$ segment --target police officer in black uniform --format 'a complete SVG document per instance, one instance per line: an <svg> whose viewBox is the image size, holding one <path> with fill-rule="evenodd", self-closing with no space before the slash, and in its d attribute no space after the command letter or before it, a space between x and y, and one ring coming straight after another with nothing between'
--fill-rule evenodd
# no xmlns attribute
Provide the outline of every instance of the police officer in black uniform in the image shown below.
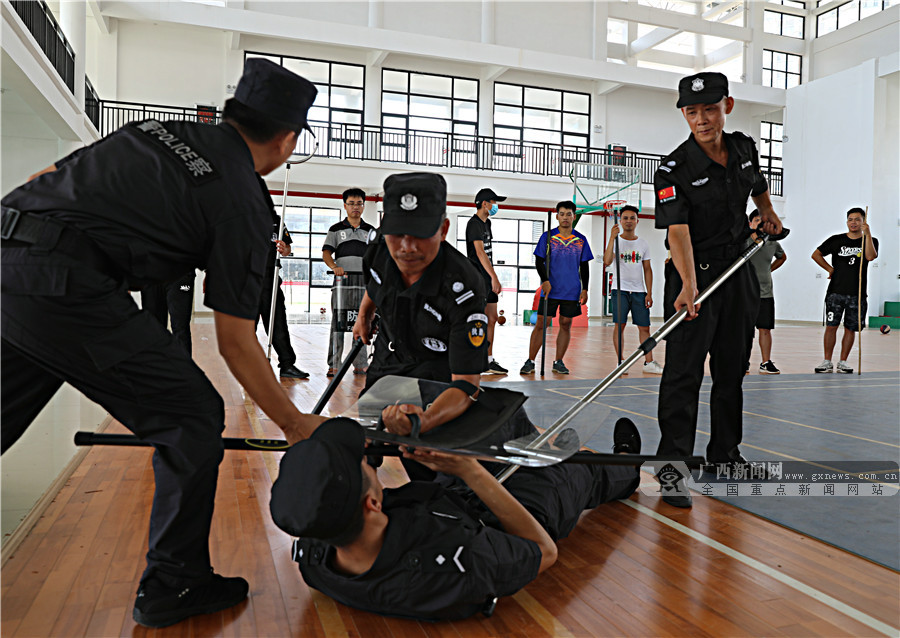
<svg viewBox="0 0 900 638"><path fill-rule="evenodd" d="M755 142L743 133L724 133L725 116L733 110L734 99L728 95L728 79L720 73L700 73L680 80L678 105L691 129L690 137L661 162L653 180L656 193L656 228L666 228L672 259L665 268L665 318L687 306L689 317L667 336L666 365L661 381L658 410L661 438L657 454L677 456L692 455L696 433L699 393L708 353L713 383L710 400L711 434L706 453L707 463L746 463L737 449L742 437L742 384L748 337L752 332L759 302L758 284L749 263L738 271L701 306L692 300L741 255L749 230L746 220L747 199L751 197L762 215L763 230L771 234L781 233L781 224L772 207L765 178L761 174ZM689 508L692 499L685 488L681 494L662 495L667 504Z"/></svg>
<svg viewBox="0 0 900 638"><path fill-rule="evenodd" d="M310 82L265 59L250 59L220 126L178 121L147 120L128 124L100 141L66 157L2 199L2 450L15 442L64 381L70 383L155 448L153 459L156 487L150 521L149 551L134 610L135 621L154 628L172 624L192 615L225 609L245 598L249 587L243 578L224 578L211 572L208 540L219 464L223 456L224 405L211 383L169 332L136 305L128 291L171 280L197 267L208 271L205 301L215 312L218 347L236 378L293 442L308 435L322 419L300 413L278 383L255 336L255 324L271 236L271 214L255 175L269 173L289 158L317 91Z"/></svg>
<svg viewBox="0 0 900 638"><path fill-rule="evenodd" d="M388 431L397 434L410 434L411 424L406 414L414 412L421 418L421 431L425 432L462 414L477 394L481 374L487 363L485 296L483 279L464 256L444 241L449 227L446 211L446 183L441 175L429 173L408 173L389 176L384 183L383 217L378 239L370 244L362 261L366 288L352 335L369 343L376 307L380 317L379 334L375 342L373 358L367 373L366 390L385 375L399 375L452 383L453 387L443 392L424 412L419 406L399 405L385 411L384 420Z"/></svg>
<svg viewBox="0 0 900 638"><path fill-rule="evenodd" d="M472 458L418 450L408 456L434 470L458 477L464 484L449 488L433 482L414 481L396 489L383 489L374 470L363 461L363 430L351 419L339 418L323 423L311 438L292 447L282 459L278 478L273 486L270 506L274 521L284 531L300 538L294 543L293 556L306 583L348 606L390 616L432 621L462 619L480 612L490 615L499 597L513 595L556 561L557 551L555 541L570 534L583 510L631 495L639 484L639 473L635 467L563 464L542 468L521 468L502 485ZM628 419L622 419L615 425L614 452L640 453L639 432Z"/></svg>
<svg viewBox="0 0 900 638"><path fill-rule="evenodd" d="M274 333L272 333L272 345L278 357L279 369L279 377L286 378L307 379L310 375L296 367L296 355L291 343L286 314L285 298L281 287L283 283L279 273L276 291L276 299L274 319ZM280 219L275 210L271 195L263 179L259 177L260 186L264 197L270 208L273 220L272 241L267 259L259 311L265 331L269 333L269 318L271 310L272 292L272 281L275 276L276 250L284 257L291 253L290 246L292 242L288 229L285 227L280 241L276 241L280 223Z"/></svg>

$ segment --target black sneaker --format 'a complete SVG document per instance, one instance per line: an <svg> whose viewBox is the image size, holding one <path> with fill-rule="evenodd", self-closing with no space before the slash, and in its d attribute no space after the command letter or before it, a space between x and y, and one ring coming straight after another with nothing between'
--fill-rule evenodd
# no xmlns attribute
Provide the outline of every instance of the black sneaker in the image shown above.
<svg viewBox="0 0 900 638"><path fill-rule="evenodd" d="M496 374L500 375L504 374L508 374L508 369L502 367L495 359L488 364L488 369L484 372L487 374Z"/></svg>
<svg viewBox="0 0 900 638"><path fill-rule="evenodd" d="M299 369L293 365L287 365L289 366L280 367L279 377L286 378L305 379L309 378L309 374Z"/></svg>
<svg viewBox="0 0 900 638"><path fill-rule="evenodd" d="M614 427L613 448L613 453L618 453L639 454L641 449L641 438L638 430L633 421L628 418L620 418L616 423Z"/></svg>
<svg viewBox="0 0 900 638"><path fill-rule="evenodd" d="M570 372L561 359L553 362L552 371L559 374L569 374Z"/></svg>
<svg viewBox="0 0 900 638"><path fill-rule="evenodd" d="M520 374L522 375L535 374L535 362L529 359L523 365L520 370Z"/></svg>
<svg viewBox="0 0 900 638"><path fill-rule="evenodd" d="M139 624L147 627L160 628L169 626L196 615L212 613L232 607L246 598L249 590L247 581L239 577L227 578L213 573L210 579L200 584L189 587L169 588L153 575L143 582L138 590L133 612L133 619Z"/></svg>
<svg viewBox="0 0 900 638"><path fill-rule="evenodd" d="M771 374L775 375L780 374L780 371L774 364L771 360L768 361L760 365L759 370L760 374Z"/></svg>

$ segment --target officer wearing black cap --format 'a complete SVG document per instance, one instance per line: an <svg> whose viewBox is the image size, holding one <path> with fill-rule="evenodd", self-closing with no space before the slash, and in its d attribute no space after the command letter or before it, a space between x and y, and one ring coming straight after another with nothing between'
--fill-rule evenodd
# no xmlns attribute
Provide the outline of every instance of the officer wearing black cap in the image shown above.
<svg viewBox="0 0 900 638"><path fill-rule="evenodd" d="M428 173L410 173L389 176L384 183L383 217L378 239L370 244L363 259L363 273L367 287L352 334L368 343L372 335L372 321L377 307L380 318L379 333L367 375L366 390L384 375L400 375L453 383L453 387L442 393L424 412L417 406L395 406L384 414L387 431L408 435L412 426L406 414L414 412L421 417L421 431L425 432L461 414L478 394L480 375L487 365L487 321L483 280L464 256L444 241L449 227L446 211L446 183L441 175Z"/></svg>
<svg viewBox="0 0 900 638"><path fill-rule="evenodd" d="M502 485L473 458L417 450L408 457L461 480L467 486L414 481L395 489L383 489L375 471L363 461L364 434L351 419L333 419L323 423L310 438L292 447L283 457L269 504L274 521L283 531L297 537L292 552L306 583L347 606L384 615L430 621L463 619L480 612L491 615L498 598L514 594L557 560L556 540L566 537L574 528L582 511L609 501L629 497L639 485L639 473L634 467L564 464L541 468L521 468ZM614 452L640 453L640 435L629 419L620 419L614 431Z"/></svg>
<svg viewBox="0 0 900 638"><path fill-rule="evenodd" d="M728 95L728 79L720 73L700 73L680 80L678 105L691 130L690 137L662 161L654 176L656 228L667 228L667 240L672 257L665 270L665 318L687 306L689 316L667 337L666 366L661 381L658 410L661 438L657 454L679 456L693 453L697 422L699 388L704 374L704 363L709 353L713 384L710 400L711 434L705 457L709 463L743 463L738 447L742 436L742 384L748 337L752 332L759 301L758 284L749 263L731 277L701 307L692 300L741 255L749 230L746 221L747 199L751 197L762 215L764 231L772 234L781 232L781 224L771 204L767 183L760 170L757 150L751 137L738 132L724 133L725 118L734 108L734 99ZM691 501L689 494L662 497L670 505L689 508Z"/></svg>
<svg viewBox="0 0 900 638"><path fill-rule="evenodd" d="M466 228L466 238L467 256L485 280L485 289L487 294L485 314L488 318L488 365L484 372L490 374L507 374L508 370L493 359L492 352L495 328L498 318L497 307L501 285L492 264L492 235L490 218L498 213L499 209L498 203L508 199L497 195L491 188L484 188L479 190L475 197L476 213L469 221Z"/></svg>
<svg viewBox="0 0 900 638"><path fill-rule="evenodd" d="M233 99L226 101L223 124L215 126L191 122L146 120L128 124L100 141L61 160L6 196L2 202L2 450L14 444L64 381L69 382L156 449L153 460L156 488L150 520L149 551L134 610L135 621L156 628L231 606L245 598L249 587L243 578L224 578L212 573L208 542L219 464L223 457L224 405L213 386L176 340L148 313L138 308L128 291L173 280L198 267L207 271L205 303L214 310L219 350L239 382L293 442L309 434L321 418L300 414L278 383L256 338L255 324L271 236L272 215L260 191L257 175L270 173L291 155L317 90L310 82L265 59L248 59Z"/></svg>

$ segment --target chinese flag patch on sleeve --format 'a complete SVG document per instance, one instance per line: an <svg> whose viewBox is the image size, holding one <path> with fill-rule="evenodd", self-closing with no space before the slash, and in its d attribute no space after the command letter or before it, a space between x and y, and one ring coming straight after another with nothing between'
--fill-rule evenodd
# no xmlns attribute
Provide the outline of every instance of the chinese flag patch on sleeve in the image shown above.
<svg viewBox="0 0 900 638"><path fill-rule="evenodd" d="M669 186L669 187L661 189L657 191L657 198L660 203L665 203L676 199L676 192L674 186Z"/></svg>

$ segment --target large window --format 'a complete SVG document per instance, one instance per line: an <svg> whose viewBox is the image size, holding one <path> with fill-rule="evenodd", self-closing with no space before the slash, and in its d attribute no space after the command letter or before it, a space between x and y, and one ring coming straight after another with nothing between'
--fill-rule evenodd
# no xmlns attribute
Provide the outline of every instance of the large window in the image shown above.
<svg viewBox="0 0 900 638"><path fill-rule="evenodd" d="M900 0L853 0L831 9L817 16L816 23L816 37L822 36L900 3Z"/></svg>
<svg viewBox="0 0 900 638"><path fill-rule="evenodd" d="M780 172L783 167L783 124L764 121L761 124L759 151L760 165L763 172L770 173L773 168Z"/></svg>
<svg viewBox="0 0 900 638"><path fill-rule="evenodd" d="M478 81L473 79L388 69L382 71L382 125L386 128L473 136L478 133Z"/></svg>
<svg viewBox="0 0 900 638"><path fill-rule="evenodd" d="M589 147L590 94L496 82L494 86L494 137L512 140Z"/></svg>
<svg viewBox="0 0 900 638"><path fill-rule="evenodd" d="M338 209L299 207L287 205L285 216L285 224L291 234L292 242L292 256L282 259L282 269L283 288L288 314L295 314L308 312L319 313L323 307L330 313L331 288L333 276L328 273L329 269L322 259L322 248L329 227L342 219L342 211Z"/></svg>
<svg viewBox="0 0 900 638"><path fill-rule="evenodd" d="M785 89L795 87L801 83L802 56L770 50L763 50L762 81L763 86Z"/></svg>
<svg viewBox="0 0 900 638"><path fill-rule="evenodd" d="M764 32L774 34L786 36L800 39L804 38L804 17L768 10L764 10Z"/></svg>
<svg viewBox="0 0 900 638"><path fill-rule="evenodd" d="M506 219L493 217L491 221L492 229L492 255L494 268L501 283L502 291L498 304L498 310L504 310L507 316L515 314L519 315L525 310L531 310L535 292L540 286L540 280L537 273L533 254L536 244L544 230L545 223L539 220L523 219ZM466 251L465 231L469 216L461 215L457 217L457 249L465 255Z"/></svg>
<svg viewBox="0 0 900 638"><path fill-rule="evenodd" d="M308 119L311 123L363 125L365 81L365 66L287 56L246 52L245 58L261 57L269 59L304 77L316 85L318 92L315 102L308 112Z"/></svg>

